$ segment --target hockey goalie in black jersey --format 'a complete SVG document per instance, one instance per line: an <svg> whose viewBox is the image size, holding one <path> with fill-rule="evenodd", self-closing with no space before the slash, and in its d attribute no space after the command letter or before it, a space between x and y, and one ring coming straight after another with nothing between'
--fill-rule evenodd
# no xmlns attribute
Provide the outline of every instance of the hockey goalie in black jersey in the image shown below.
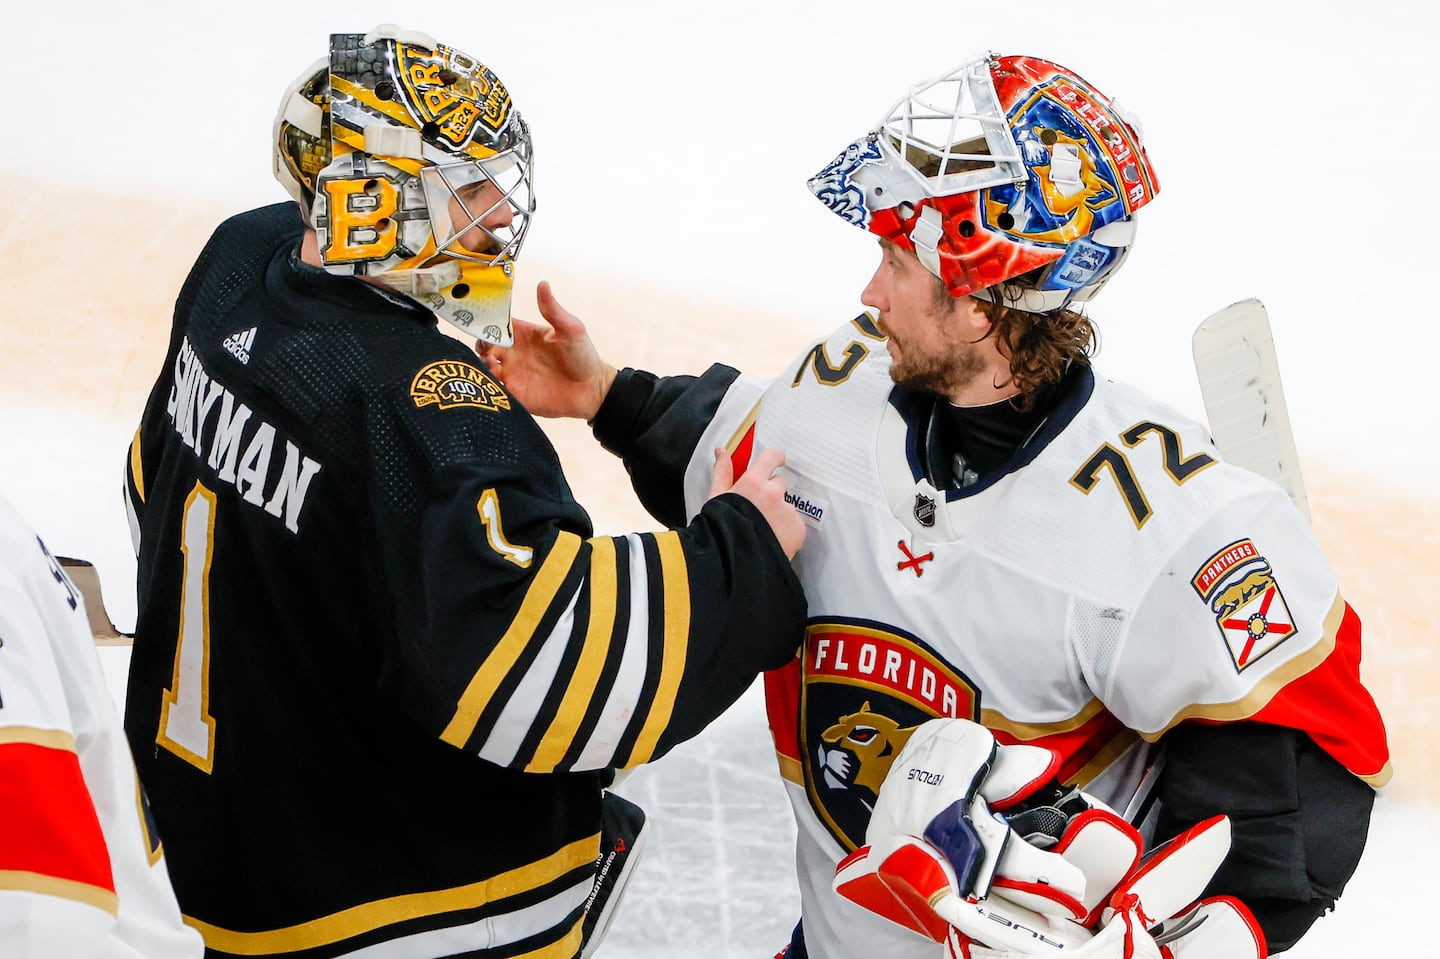
<svg viewBox="0 0 1440 959"><path fill-rule="evenodd" d="M217 229L179 294L167 356L129 453L128 487L139 560L136 638L127 695L126 728L168 852L179 903L213 956L578 956L597 890L605 789L615 770L650 761L699 730L739 696L760 671L792 660L803 629L803 597L788 561L804 538L803 524L784 503L778 453L732 482L728 458L716 465L716 494L687 526L655 533L595 536L540 428L465 344L437 329L437 315L491 344L510 343L510 274L532 214L529 134L503 83L478 61L420 34L385 26L367 35L332 35L329 55L285 94L276 123L276 174L298 200L237 215Z"/></svg>

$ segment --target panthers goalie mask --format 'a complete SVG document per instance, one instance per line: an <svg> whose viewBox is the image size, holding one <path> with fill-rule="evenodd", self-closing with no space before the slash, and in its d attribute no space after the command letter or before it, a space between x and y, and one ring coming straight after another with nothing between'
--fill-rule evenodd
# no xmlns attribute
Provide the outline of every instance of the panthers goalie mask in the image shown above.
<svg viewBox="0 0 1440 959"><path fill-rule="evenodd" d="M1035 57L990 55L972 59L936 78L917 84L888 110L875 129L850 145L807 183L817 198L843 219L910 252L956 296L998 297L1030 313L1051 313L1089 301L1118 270L1134 241L1136 213L1159 193L1158 180L1143 147L1138 122L1116 103L1069 69Z"/></svg>
<svg viewBox="0 0 1440 959"><path fill-rule="evenodd" d="M421 33L384 24L367 34L332 34L328 59L317 62L285 93L276 116L274 170L316 231L320 258L331 274L369 276L423 305L464 332L486 342L508 347L512 340L510 309L513 269L534 210L529 133L500 78L476 60Z"/></svg>

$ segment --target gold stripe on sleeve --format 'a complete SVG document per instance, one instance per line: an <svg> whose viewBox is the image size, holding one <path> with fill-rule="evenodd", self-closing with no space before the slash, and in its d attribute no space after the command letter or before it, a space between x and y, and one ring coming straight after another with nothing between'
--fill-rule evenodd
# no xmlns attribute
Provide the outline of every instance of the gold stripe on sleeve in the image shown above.
<svg viewBox="0 0 1440 959"><path fill-rule="evenodd" d="M1179 712L1165 727L1154 734L1142 734L1147 741L1155 741L1184 720L1198 718L1229 722L1247 719L1269 704L1279 691L1291 682L1321 665L1334 651L1347 608L1343 595L1337 594L1323 622L1321 638L1311 648L1278 667L1253 687L1244 698L1230 703L1194 705ZM1353 774L1376 789L1387 785L1393 774L1393 765L1388 760L1379 771L1369 775Z"/></svg>
<svg viewBox="0 0 1440 959"><path fill-rule="evenodd" d="M15 891L40 894L82 903L104 911L112 916L118 916L118 897L116 893L86 883L62 879L33 872L17 870L0 870L0 891Z"/></svg>
<svg viewBox="0 0 1440 959"><path fill-rule="evenodd" d="M732 434L725 444L724 449L733 456L746 434L755 423L762 403L758 400L748 414Z"/></svg>
<svg viewBox="0 0 1440 959"><path fill-rule="evenodd" d="M1166 726L1153 733L1140 733L1147 741L1155 742L1169 730L1185 720L1194 718L1231 722L1249 718L1270 702L1281 688L1320 665L1333 652L1346 607L1343 598L1338 593L1323 622L1321 638L1309 649L1278 667L1253 686L1246 696L1231 703L1197 704L1187 707L1176 714Z"/></svg>
<svg viewBox="0 0 1440 959"><path fill-rule="evenodd" d="M1092 698L1073 716L1056 722L1041 724L1014 722L998 711L983 708L978 722L990 729L1005 732L1024 742L1029 742L1051 736L1072 732L1089 722L1104 709L1104 705L1097 699Z"/></svg>
<svg viewBox="0 0 1440 959"><path fill-rule="evenodd" d="M1387 761L1380 771L1373 775L1356 777L1374 788L1378 789L1383 787L1388 784L1393 775L1393 766L1391 762Z"/></svg>
<svg viewBox="0 0 1440 959"><path fill-rule="evenodd" d="M11 744L28 744L72 753L76 753L76 744L73 734L65 730L43 729L21 726L0 727L0 746Z"/></svg>
<svg viewBox="0 0 1440 959"><path fill-rule="evenodd" d="M1079 770L1066 781L1082 788L1088 787L1090 783L1120 757L1142 740L1138 733L1128 729L1121 729Z"/></svg>
<svg viewBox="0 0 1440 959"><path fill-rule="evenodd" d="M525 771L545 773L552 772L568 751L582 722L587 714L600 674L608 657L616 616L618 577L615 541L609 537L597 537L591 540L589 588L590 615L580 656L557 713L541 741Z"/></svg>
<svg viewBox="0 0 1440 959"><path fill-rule="evenodd" d="M461 749L474 731L481 713L500 684L517 662L568 575L582 544L581 539L573 533L561 532L529 586L519 610L504 634L473 676L459 700L456 711L440 738Z"/></svg>
<svg viewBox="0 0 1440 959"><path fill-rule="evenodd" d="M136 782L136 813L149 864L154 867L164 855L163 845L156 836L152 835L147 814L145 796L137 777Z"/></svg>
<svg viewBox="0 0 1440 959"><path fill-rule="evenodd" d="M804 786L804 774L803 767L799 760L776 752L776 758L782 779L800 786Z"/></svg>
<svg viewBox="0 0 1440 959"><path fill-rule="evenodd" d="M600 837L598 833L571 843L542 860L473 883L443 890L409 894L357 905L339 912L280 929L257 932L236 932L185 915L184 921L200 932L209 949L241 956L258 956L297 952L329 945L407 920L471 909L539 888L598 858ZM570 955L562 951L554 955Z"/></svg>
<svg viewBox="0 0 1440 959"><path fill-rule="evenodd" d="M141 433L138 427L130 447L130 467L132 482L141 502L144 503L146 499L145 483L141 453Z"/></svg>
<svg viewBox="0 0 1440 959"><path fill-rule="evenodd" d="M676 695L684 672L688 647L691 609L686 558L677 533L671 529L654 535L660 558L664 611L664 637L660 680L640 734L627 762L627 767L650 761L657 747L659 738L673 714Z"/></svg>

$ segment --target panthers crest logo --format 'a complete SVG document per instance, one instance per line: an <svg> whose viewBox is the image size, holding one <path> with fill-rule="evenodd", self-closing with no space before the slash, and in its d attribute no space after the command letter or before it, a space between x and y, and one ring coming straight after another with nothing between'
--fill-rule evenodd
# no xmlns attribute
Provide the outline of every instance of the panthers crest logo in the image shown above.
<svg viewBox="0 0 1440 959"><path fill-rule="evenodd" d="M860 846L880 788L894 760L917 727L929 719L944 716L979 720L981 699L974 684L950 666L918 638L878 624L859 621L825 621L809 626L803 654L801 687L803 724L800 745L806 789L818 817L847 851Z"/></svg>
<svg viewBox="0 0 1440 959"><path fill-rule="evenodd" d="M825 785L836 790L852 786L876 796L896 756L917 726L901 727L894 720L873 712L868 700L858 712L845 716L822 733L818 759ZM869 810L873 804L862 799L862 803Z"/></svg>

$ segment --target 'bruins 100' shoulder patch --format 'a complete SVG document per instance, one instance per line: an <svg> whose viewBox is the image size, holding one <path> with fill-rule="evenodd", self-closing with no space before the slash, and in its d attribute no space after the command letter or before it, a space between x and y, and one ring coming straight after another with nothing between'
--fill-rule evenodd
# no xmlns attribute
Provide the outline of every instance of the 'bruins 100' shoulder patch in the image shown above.
<svg viewBox="0 0 1440 959"><path fill-rule="evenodd" d="M410 388L410 394L417 407L436 406L440 409L464 406L495 410L500 409L509 410L511 405L510 399L498 383L476 366L460 361L447 360L430 363L416 374Z"/></svg>

